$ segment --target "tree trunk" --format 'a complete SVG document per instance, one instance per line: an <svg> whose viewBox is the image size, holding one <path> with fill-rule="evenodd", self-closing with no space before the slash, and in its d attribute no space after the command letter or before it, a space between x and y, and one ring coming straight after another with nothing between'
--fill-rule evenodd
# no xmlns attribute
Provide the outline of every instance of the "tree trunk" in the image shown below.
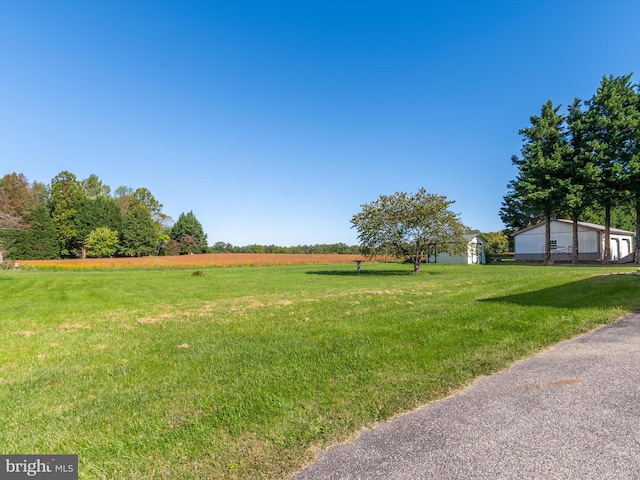
<svg viewBox="0 0 640 480"><path fill-rule="evenodd" d="M548 213L546 216L545 231L545 249L544 264L549 265L553 264L551 256L551 217Z"/></svg>
<svg viewBox="0 0 640 480"><path fill-rule="evenodd" d="M420 273L421 263L421 256L420 255L412 257L412 259L414 267L414 273Z"/></svg>
<svg viewBox="0 0 640 480"><path fill-rule="evenodd" d="M607 264L611 263L610 233L611 207L610 201L605 206L605 219L604 224L605 229L604 236L605 234L604 242L603 263Z"/></svg>
<svg viewBox="0 0 640 480"><path fill-rule="evenodd" d="M578 223L578 215L574 214L572 220L573 220L572 231L572 249L571 264L579 264L579 246Z"/></svg>

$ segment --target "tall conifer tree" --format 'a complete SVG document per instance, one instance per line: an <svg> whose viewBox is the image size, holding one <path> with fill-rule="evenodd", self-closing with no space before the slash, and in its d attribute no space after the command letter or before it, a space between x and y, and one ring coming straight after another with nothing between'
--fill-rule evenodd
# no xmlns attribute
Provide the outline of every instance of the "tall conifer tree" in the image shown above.
<svg viewBox="0 0 640 480"><path fill-rule="evenodd" d="M552 101L548 100L543 106L540 115L530 117L531 126L520 130L524 143L521 152L521 159L516 156L512 157L512 161L519 169L519 174L514 184L514 188L524 205L543 216L546 222L545 233L545 249L544 260L546 264L551 263L550 221L553 216L562 210L564 197L566 193L565 165L569 150L563 125L564 117L558 113L559 107L554 107Z"/></svg>

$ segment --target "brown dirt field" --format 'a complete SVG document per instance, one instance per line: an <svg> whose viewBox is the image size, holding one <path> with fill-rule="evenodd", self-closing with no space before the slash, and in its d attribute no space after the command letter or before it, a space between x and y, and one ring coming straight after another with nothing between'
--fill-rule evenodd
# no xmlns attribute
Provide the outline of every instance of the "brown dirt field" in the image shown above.
<svg viewBox="0 0 640 480"><path fill-rule="evenodd" d="M258 266L281 265L321 264L348 263L363 259L362 255L352 254L266 254L232 253L217 253L215 254L204 254L173 256L158 256L115 258L84 259L44 260L29 260L19 261L19 266L29 266L41 268L83 269L108 268L143 268L176 267L180 268L218 266Z"/></svg>

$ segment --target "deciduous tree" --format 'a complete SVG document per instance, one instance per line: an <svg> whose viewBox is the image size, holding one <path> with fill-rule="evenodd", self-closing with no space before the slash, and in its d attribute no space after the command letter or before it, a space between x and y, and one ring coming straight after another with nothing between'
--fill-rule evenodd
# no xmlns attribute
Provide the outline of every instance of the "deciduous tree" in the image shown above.
<svg viewBox="0 0 640 480"><path fill-rule="evenodd" d="M24 219L35 206L34 194L26 177L22 173L18 174L14 172L6 175L0 179L0 228L9 229L16 229L25 228Z"/></svg>
<svg viewBox="0 0 640 480"><path fill-rule="evenodd" d="M106 227L99 227L89 233L85 241L85 245L87 256L100 258L105 257L111 257L117 252L119 244L118 237L118 232Z"/></svg>
<svg viewBox="0 0 640 480"><path fill-rule="evenodd" d="M399 192L392 195L383 195L371 203L362 205L362 211L354 216L351 221L353 227L357 229L362 252L365 256L370 257L381 255L406 258L412 261L416 273L420 272L420 264L430 244L436 244L440 250L452 253L462 253L466 247L466 242L462 236L467 230L457 215L448 208L455 202L446 199L446 197L428 193L422 188L415 195Z"/></svg>
<svg viewBox="0 0 640 480"><path fill-rule="evenodd" d="M487 255L494 255L508 253L510 250L510 245L508 236L503 232L489 232L482 235L486 238L487 242L485 246Z"/></svg>

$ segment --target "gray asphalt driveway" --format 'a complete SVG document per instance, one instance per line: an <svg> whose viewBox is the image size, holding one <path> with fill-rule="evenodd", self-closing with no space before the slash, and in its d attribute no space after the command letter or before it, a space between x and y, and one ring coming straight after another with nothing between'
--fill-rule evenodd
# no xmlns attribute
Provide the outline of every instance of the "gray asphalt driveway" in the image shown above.
<svg viewBox="0 0 640 480"><path fill-rule="evenodd" d="M322 453L317 462L295 476L294 480L404 479L640 479L640 314L633 314L615 323L558 345L532 358L515 363L506 371L480 379L461 393L428 405L361 434L355 441L335 446Z"/></svg>

